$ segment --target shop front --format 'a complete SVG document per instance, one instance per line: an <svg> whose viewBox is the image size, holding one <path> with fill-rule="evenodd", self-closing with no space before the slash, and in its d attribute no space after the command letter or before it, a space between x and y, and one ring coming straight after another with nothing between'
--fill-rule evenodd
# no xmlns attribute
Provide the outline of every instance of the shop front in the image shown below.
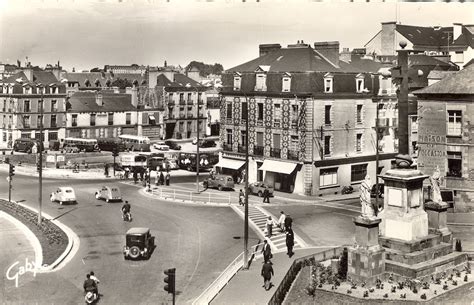
<svg viewBox="0 0 474 305"><path fill-rule="evenodd" d="M263 165L258 169L261 171L265 171L264 178L264 182L274 187L275 190L292 193L294 190L298 163L294 163L278 161L274 160L264 160Z"/></svg>
<svg viewBox="0 0 474 305"><path fill-rule="evenodd" d="M219 162L215 165L217 173L222 174L229 175L233 177L235 183L239 183L244 175L243 176L245 162L244 160L240 160L227 158L221 158Z"/></svg>

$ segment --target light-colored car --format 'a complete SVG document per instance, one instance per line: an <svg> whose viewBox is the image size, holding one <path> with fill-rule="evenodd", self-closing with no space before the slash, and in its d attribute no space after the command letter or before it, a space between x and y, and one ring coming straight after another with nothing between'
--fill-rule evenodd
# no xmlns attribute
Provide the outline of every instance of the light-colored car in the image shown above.
<svg viewBox="0 0 474 305"><path fill-rule="evenodd" d="M95 194L95 198L99 200L104 200L108 203L111 201L122 201L122 198L120 190L117 186L102 186L102 188L96 191Z"/></svg>
<svg viewBox="0 0 474 305"><path fill-rule="evenodd" d="M259 197L263 197L264 191L266 189L268 189L269 193L269 196L272 197L273 195L274 189L273 187L268 185L263 182L259 181L258 181L249 185L250 194L255 194L259 196Z"/></svg>
<svg viewBox="0 0 474 305"><path fill-rule="evenodd" d="M55 191L51 193L50 198L51 202L57 202L61 205L66 202L72 202L77 203L77 201L75 193L73 188L71 187L58 187Z"/></svg>
<svg viewBox="0 0 474 305"><path fill-rule="evenodd" d="M171 148L167 145L166 145L164 141L161 141L153 144L153 148L161 151L167 151Z"/></svg>

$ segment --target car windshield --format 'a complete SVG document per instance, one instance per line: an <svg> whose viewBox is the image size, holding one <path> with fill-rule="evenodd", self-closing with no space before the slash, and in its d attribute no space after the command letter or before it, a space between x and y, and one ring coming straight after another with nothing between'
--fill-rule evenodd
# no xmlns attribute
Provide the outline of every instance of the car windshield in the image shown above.
<svg viewBox="0 0 474 305"><path fill-rule="evenodd" d="M68 189L64 191L67 193L72 193L72 190Z"/></svg>
<svg viewBox="0 0 474 305"><path fill-rule="evenodd" d="M127 237L128 241L133 243L142 242L144 239L144 235L128 235Z"/></svg>

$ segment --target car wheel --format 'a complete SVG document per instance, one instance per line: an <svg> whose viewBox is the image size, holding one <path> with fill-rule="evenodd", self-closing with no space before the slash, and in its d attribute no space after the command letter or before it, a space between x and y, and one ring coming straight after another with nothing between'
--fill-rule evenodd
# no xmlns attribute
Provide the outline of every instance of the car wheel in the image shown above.
<svg viewBox="0 0 474 305"><path fill-rule="evenodd" d="M136 246L134 246L130 248L129 252L129 256L134 259L137 259L140 255L140 249Z"/></svg>
<svg viewBox="0 0 474 305"><path fill-rule="evenodd" d="M262 191L258 191L258 195L259 197L263 197L263 195Z"/></svg>
<svg viewBox="0 0 474 305"><path fill-rule="evenodd" d="M222 185L219 185L218 188L219 191L223 191L223 189Z"/></svg>
<svg viewBox="0 0 474 305"><path fill-rule="evenodd" d="M95 197L98 201L100 198L100 197L99 193L97 193L96 192Z"/></svg>

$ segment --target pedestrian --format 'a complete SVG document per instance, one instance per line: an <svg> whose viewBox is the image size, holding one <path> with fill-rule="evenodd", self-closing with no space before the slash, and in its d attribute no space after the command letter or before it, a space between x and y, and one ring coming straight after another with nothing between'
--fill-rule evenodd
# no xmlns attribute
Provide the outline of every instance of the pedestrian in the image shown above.
<svg viewBox="0 0 474 305"><path fill-rule="evenodd" d="M287 231L291 229L292 229L292 219L290 215L288 215L290 214L286 215L285 222L284 220L285 231Z"/></svg>
<svg viewBox="0 0 474 305"><path fill-rule="evenodd" d="M109 177L109 167L107 163L105 163L104 166L104 173L105 177Z"/></svg>
<svg viewBox="0 0 474 305"><path fill-rule="evenodd" d="M97 295L98 296L99 296L98 289L98 285L100 282L99 280L95 275L93 271L91 271L90 274L90 279L92 279L95 283L96 285L95 292Z"/></svg>
<svg viewBox="0 0 474 305"><path fill-rule="evenodd" d="M269 192L267 188L265 188L263 194L263 203L270 203L269 196Z"/></svg>
<svg viewBox="0 0 474 305"><path fill-rule="evenodd" d="M170 184L170 174L168 171L165 177L165 182L168 187Z"/></svg>
<svg viewBox="0 0 474 305"><path fill-rule="evenodd" d="M286 233L286 239L287 251L287 255L291 258L294 253L293 254L294 238L294 234L292 229L289 229Z"/></svg>
<svg viewBox="0 0 474 305"><path fill-rule="evenodd" d="M282 210L280 213L280 217L278 221L278 225L280 229L281 232L284 232L285 231L285 227L284 225L286 217L285 213Z"/></svg>
<svg viewBox="0 0 474 305"><path fill-rule="evenodd" d="M272 232L273 222L271 215L270 217L269 215L266 221L266 226L267 236L270 237L272 236Z"/></svg>
<svg viewBox="0 0 474 305"><path fill-rule="evenodd" d="M265 262L269 261L273 256L272 254L270 245L269 245L267 240L265 238L261 253L263 253L264 261Z"/></svg>
<svg viewBox="0 0 474 305"><path fill-rule="evenodd" d="M164 176L162 171L160 169L159 180L159 185L164 185Z"/></svg>
<svg viewBox="0 0 474 305"><path fill-rule="evenodd" d="M125 180L128 180L130 172L130 169L127 167L125 167L124 170L124 176Z"/></svg>
<svg viewBox="0 0 474 305"><path fill-rule="evenodd" d="M159 171L157 167L157 170L155 172L155 186L158 186L159 184Z"/></svg>
<svg viewBox="0 0 474 305"><path fill-rule="evenodd" d="M264 284L263 286L267 292L272 286L271 279L271 278L274 274L273 268L272 267L272 263L269 261L264 262L264 263L262 267L261 274L263 278L264 282Z"/></svg>
<svg viewBox="0 0 474 305"><path fill-rule="evenodd" d="M137 184L138 180L138 174L136 170L137 169L133 169L133 175L134 183Z"/></svg>
<svg viewBox="0 0 474 305"><path fill-rule="evenodd" d="M245 206L244 205L244 197L245 197L244 193L242 189L240 189L239 196L239 205Z"/></svg>

